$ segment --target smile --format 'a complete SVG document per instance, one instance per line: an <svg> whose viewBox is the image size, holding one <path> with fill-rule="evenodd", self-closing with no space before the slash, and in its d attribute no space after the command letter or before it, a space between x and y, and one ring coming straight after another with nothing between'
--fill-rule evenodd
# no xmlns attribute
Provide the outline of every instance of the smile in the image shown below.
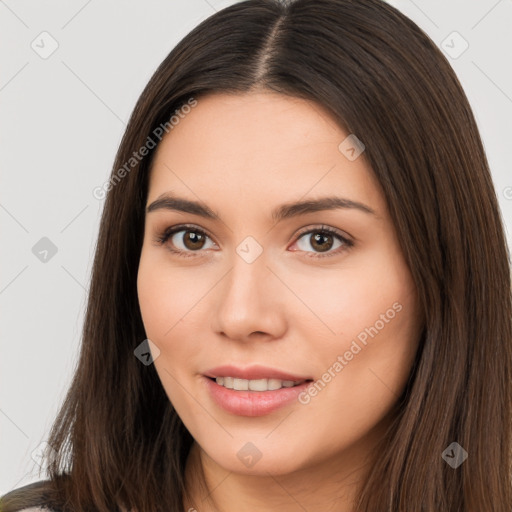
<svg viewBox="0 0 512 512"><path fill-rule="evenodd" d="M252 379L250 380L226 376L224 377L217 377L215 380L217 384L225 388L240 391L258 391L258 392L278 390L282 388L290 388L302 384L305 380L298 381L274 379Z"/></svg>
<svg viewBox="0 0 512 512"><path fill-rule="evenodd" d="M292 406L299 403L298 398L307 388L311 384L311 380L291 381L276 379L243 379L226 376L214 378L203 376L202 381L206 387L205 391L216 405L225 411L234 415L253 417L266 415L283 408Z"/></svg>

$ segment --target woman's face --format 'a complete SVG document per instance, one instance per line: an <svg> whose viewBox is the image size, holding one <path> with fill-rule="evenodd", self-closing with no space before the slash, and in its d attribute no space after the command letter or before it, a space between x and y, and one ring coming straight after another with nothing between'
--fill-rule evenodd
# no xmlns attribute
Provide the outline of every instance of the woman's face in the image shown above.
<svg viewBox="0 0 512 512"><path fill-rule="evenodd" d="M416 290L403 256L381 190L359 146L319 104L270 92L233 95L216 93L200 98L195 106L187 110L160 143L151 170L143 246L138 275L138 297L147 337L151 341L155 367L169 400L200 447L214 463L232 472L254 474L283 474L329 462L348 460L359 465L386 424L388 413L405 386L416 351L421 328Z"/></svg>

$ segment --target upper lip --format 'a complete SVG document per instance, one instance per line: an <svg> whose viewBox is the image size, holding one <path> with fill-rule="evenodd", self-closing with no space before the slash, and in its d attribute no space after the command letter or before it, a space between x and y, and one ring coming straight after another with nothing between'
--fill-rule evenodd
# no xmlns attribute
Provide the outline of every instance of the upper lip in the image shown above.
<svg viewBox="0 0 512 512"><path fill-rule="evenodd" d="M226 376L248 380L269 379L276 379L286 381L294 381L313 380L308 376L301 376L276 369L259 365L254 365L244 368L237 367L230 365L224 365L209 369L204 375L211 378L222 377L226 377Z"/></svg>

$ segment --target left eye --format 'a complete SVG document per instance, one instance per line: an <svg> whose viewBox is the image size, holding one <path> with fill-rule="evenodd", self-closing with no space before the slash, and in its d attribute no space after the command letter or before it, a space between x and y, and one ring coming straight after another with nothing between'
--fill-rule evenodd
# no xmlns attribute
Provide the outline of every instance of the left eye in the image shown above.
<svg viewBox="0 0 512 512"><path fill-rule="evenodd" d="M299 247L299 249L308 252L306 243L300 248L300 241L301 243L303 238L312 247L322 253L328 253L324 256L329 256L340 252L340 246L342 249L347 249L353 246L353 242L340 234L338 231L327 227L320 228L312 229L300 235L296 243ZM337 247L334 247L335 250L331 251L335 245L335 241L339 241ZM325 254L320 254L319 255L315 255L312 257L323 257Z"/></svg>
<svg viewBox="0 0 512 512"><path fill-rule="evenodd" d="M171 242L168 246L169 250L177 255L186 257L193 256L202 249L208 248L205 243L208 239L215 246L208 234L201 229L191 226L176 226L165 230L156 240L161 245ZM309 252L304 245L303 240L309 240L310 247L319 252L310 257L322 257L325 255L320 253L326 253L325 256L336 254L353 246L353 242L345 237L336 230L323 226L320 228L310 229L309 231L303 232L299 235L295 243L299 246L299 250ZM332 250L337 240L339 245ZM181 233L181 236L176 236Z"/></svg>

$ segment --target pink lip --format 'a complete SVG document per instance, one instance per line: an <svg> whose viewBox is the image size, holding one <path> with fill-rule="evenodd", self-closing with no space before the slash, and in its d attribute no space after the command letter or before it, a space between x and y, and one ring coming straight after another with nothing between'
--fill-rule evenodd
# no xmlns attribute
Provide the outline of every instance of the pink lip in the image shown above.
<svg viewBox="0 0 512 512"><path fill-rule="evenodd" d="M229 365L226 365L213 368L204 373L204 376L214 378L228 376L236 378L251 380L264 379L274 379L295 381L312 380L312 377L295 375L286 372L259 365L254 365L244 369Z"/></svg>
<svg viewBox="0 0 512 512"><path fill-rule="evenodd" d="M204 376L203 379L208 392L215 403L226 411L235 415L252 417L265 415L287 405L298 401L298 395L306 389L312 382L306 381L299 385L293 387L270 391L238 391L226 388L218 384L210 378ZM282 380L303 380L295 377L290 379L287 378ZM231 373L230 376L237 376ZM239 378L248 378L246 377L236 377ZM278 374L274 372L273 375Z"/></svg>

